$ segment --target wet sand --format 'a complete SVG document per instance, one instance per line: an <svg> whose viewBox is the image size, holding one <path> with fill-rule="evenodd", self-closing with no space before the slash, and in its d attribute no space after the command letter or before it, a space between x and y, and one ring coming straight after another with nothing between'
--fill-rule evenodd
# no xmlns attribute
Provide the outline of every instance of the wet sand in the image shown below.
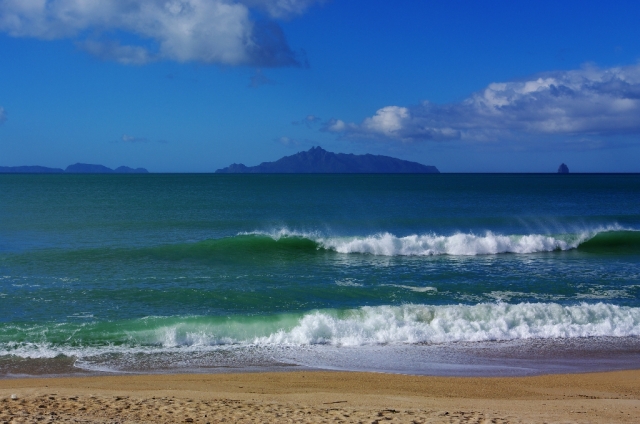
<svg viewBox="0 0 640 424"><path fill-rule="evenodd" d="M149 423L190 422L198 423L313 422L337 423L516 422L603 422L637 423L640 416L640 370L618 372L498 378L437 377L349 372L291 372L267 373L110 376L61 378L0 379L0 423L45 422Z"/></svg>

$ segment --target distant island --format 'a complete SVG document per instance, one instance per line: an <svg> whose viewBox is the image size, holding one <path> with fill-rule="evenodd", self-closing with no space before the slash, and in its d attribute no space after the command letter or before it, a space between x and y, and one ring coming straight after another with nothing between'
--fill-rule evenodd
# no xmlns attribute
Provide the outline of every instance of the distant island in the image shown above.
<svg viewBox="0 0 640 424"><path fill-rule="evenodd" d="M320 147L314 147L309 150L285 157L273 162L264 162L257 166L249 167L242 164L233 164L225 168L216 170L216 173L312 173L440 173L436 166L429 166L414 162L399 159L387 156L366 154L360 155L337 153L328 152Z"/></svg>
<svg viewBox="0 0 640 424"><path fill-rule="evenodd" d="M562 163L559 167L557 173L562 174L567 174L569 173L569 169L567 165L564 163Z"/></svg>
<svg viewBox="0 0 640 424"><path fill-rule="evenodd" d="M76 164L70 165L65 169L57 168L52 168L40 166L24 166L6 167L0 166L0 173L24 173L47 174L60 174L64 173L83 174L114 174L149 173L145 168L132 168L125 166L121 166L115 169L115 170L102 165L77 163Z"/></svg>

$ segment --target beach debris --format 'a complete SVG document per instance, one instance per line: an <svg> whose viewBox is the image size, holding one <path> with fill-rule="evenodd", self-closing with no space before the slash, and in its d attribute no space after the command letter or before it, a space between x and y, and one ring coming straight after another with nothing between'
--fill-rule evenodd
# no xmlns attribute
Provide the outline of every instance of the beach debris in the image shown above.
<svg viewBox="0 0 640 424"><path fill-rule="evenodd" d="M13 394L9 397L13 400L17 400L18 399L18 395L17 394Z"/></svg>

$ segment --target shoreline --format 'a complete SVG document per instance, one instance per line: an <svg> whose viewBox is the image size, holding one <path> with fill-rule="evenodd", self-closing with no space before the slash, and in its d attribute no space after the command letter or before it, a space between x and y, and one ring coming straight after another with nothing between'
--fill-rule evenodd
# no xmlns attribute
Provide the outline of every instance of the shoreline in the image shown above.
<svg viewBox="0 0 640 424"><path fill-rule="evenodd" d="M462 342L423 344L397 344L336 347L332 345L250 347L243 346L197 351L186 349L146 353L138 352L90 355L78 357L60 355L50 358L23 358L15 356L0 356L0 379L55 377L186 374L211 374L313 371L362 372L449 377L519 377L552 374L567 374L632 370L638 368L640 363L640 336L604 337L514 340L479 342Z"/></svg>
<svg viewBox="0 0 640 424"><path fill-rule="evenodd" d="M573 374L552 374L522 377L440 377L358 372L324 371L300 371L210 374L160 374L47 378L21 378L0 380L0 422L65 422L75 420L94 422L178 422L269 422L290 420L301 422L369 422L385 420L393 422L530 422L553 421L634 422L640 414L640 368L635 370Z"/></svg>

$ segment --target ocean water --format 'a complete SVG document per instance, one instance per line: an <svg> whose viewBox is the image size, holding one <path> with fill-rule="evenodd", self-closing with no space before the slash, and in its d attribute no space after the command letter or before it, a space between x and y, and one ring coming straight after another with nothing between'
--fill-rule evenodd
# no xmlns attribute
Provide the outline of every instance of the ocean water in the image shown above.
<svg viewBox="0 0 640 424"><path fill-rule="evenodd" d="M0 376L100 373L213 372L288 369L332 369L454 375L523 375L535 373L635 368L640 364L640 175L187 175L154 174L148 175L0 175Z"/></svg>

